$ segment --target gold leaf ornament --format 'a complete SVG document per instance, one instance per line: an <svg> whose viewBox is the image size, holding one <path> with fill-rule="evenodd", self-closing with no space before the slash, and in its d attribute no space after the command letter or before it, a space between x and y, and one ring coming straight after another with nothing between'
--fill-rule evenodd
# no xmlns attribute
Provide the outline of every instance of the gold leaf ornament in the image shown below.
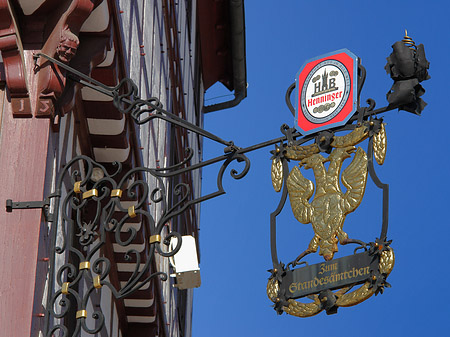
<svg viewBox="0 0 450 337"><path fill-rule="evenodd" d="M375 293L375 288L370 287L370 281L364 283L361 287L354 291L340 296L336 302L337 306L347 307L351 306L356 305L364 301L370 297ZM389 247L389 249L383 252L380 259L379 266L379 271L384 274L389 275L393 269L395 262L395 256L392 248Z"/></svg>
<svg viewBox="0 0 450 337"><path fill-rule="evenodd" d="M387 144L386 133L384 125L385 124L381 124L381 128L379 132L373 136L373 145L374 155L375 159L379 165L383 165L386 155Z"/></svg>
<svg viewBox="0 0 450 337"><path fill-rule="evenodd" d="M282 161L278 158L274 158L272 161L271 174L272 182L274 189L276 192L280 192L282 187L283 177L283 168Z"/></svg>
<svg viewBox="0 0 450 337"><path fill-rule="evenodd" d="M312 155L320 152L319 148L316 143L309 145L306 146L296 145L287 146L286 149L286 155L285 153L286 158L300 161Z"/></svg>
<svg viewBox="0 0 450 337"><path fill-rule="evenodd" d="M342 136L335 136L332 141L331 146L337 148L344 148L350 146L355 145L361 142L367 138L369 134L366 125L364 125L357 128L356 128L350 133L346 135Z"/></svg>

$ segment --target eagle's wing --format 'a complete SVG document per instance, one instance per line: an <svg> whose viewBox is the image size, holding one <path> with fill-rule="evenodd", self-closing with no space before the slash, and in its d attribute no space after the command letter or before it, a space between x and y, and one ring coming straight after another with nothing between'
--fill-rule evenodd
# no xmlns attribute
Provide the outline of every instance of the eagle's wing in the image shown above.
<svg viewBox="0 0 450 337"><path fill-rule="evenodd" d="M297 166L295 166L290 173L287 180L287 187L289 195L291 205L294 215L298 221L302 223L307 224L311 222L311 215L312 211L311 206L308 202L312 195L314 191L314 184L309 180L304 177L301 172Z"/></svg>
<svg viewBox="0 0 450 337"><path fill-rule="evenodd" d="M342 175L342 181L343 185L347 188L347 190L344 196L344 209L346 214L354 211L358 207L362 200L365 190L368 172L367 167L367 156L364 150L360 147L359 147L352 162L344 171Z"/></svg>

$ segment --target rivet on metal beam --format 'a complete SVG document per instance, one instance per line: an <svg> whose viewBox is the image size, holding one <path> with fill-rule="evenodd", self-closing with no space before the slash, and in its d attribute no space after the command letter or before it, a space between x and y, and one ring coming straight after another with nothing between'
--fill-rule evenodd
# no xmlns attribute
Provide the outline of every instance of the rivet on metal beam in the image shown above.
<svg viewBox="0 0 450 337"><path fill-rule="evenodd" d="M76 312L76 319L85 318L87 318L87 311L85 310L80 310Z"/></svg>
<svg viewBox="0 0 450 337"><path fill-rule="evenodd" d="M62 285L62 286L61 290L62 294L67 294L65 295L69 294L68 287L69 289L69 282L64 282Z"/></svg>
<svg viewBox="0 0 450 337"><path fill-rule="evenodd" d="M97 189L92 189L88 191L83 193L82 198L84 199L89 198L94 196L98 196L98 192Z"/></svg>
<svg viewBox="0 0 450 337"><path fill-rule="evenodd" d="M81 262L79 265L79 270L88 269L90 268L90 262L88 261L83 261L85 262Z"/></svg>
<svg viewBox="0 0 450 337"><path fill-rule="evenodd" d="M149 240L150 242L150 244L157 242L161 242L161 236L159 235L152 235Z"/></svg>
<svg viewBox="0 0 450 337"><path fill-rule="evenodd" d="M138 215L135 212L135 206L130 206L128 209L128 215L132 218L136 217Z"/></svg>
<svg viewBox="0 0 450 337"><path fill-rule="evenodd" d="M115 189L111 191L111 197L119 197L119 199L122 195L122 190L120 189Z"/></svg>

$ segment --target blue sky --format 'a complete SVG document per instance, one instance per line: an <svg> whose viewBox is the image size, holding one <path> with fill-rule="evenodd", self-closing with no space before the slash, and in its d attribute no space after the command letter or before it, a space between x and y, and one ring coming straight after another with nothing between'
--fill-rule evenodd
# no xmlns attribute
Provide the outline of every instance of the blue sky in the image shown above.
<svg viewBox="0 0 450 337"><path fill-rule="evenodd" d="M367 77L361 96L362 105L367 98L373 98L379 108L386 105L386 94L393 82L383 69L393 43L403 38L405 28L417 44L423 43L430 66L431 79L422 83L426 91L423 98L428 104L420 117L403 111L391 111L383 114L386 124L388 150L385 165L376 167L379 178L390 185L390 212L388 236L396 255L396 264L388 280L392 287L357 306L339 309L338 314L328 316L323 312L311 318L298 318L284 314L278 317L266 295L267 270L272 268L269 241L269 215L277 206L280 195L273 190L270 177L270 147L250 153L251 169L246 177L238 181L225 174L224 185L228 194L202 204L200 229L202 286L194 291L193 336L271 336L275 335L352 336L369 333L399 336L447 335L446 324L450 316L450 293L445 286L450 275L447 248L450 231L448 212L449 168L448 127L450 120L447 89L449 73L448 13L450 5L440 1L293 1L246 0L246 32L248 97L236 108L212 113L205 116L205 128L223 138L243 147L281 136L279 129L283 122L293 126L293 118L284 101L285 92L305 60L345 47L360 57L367 72ZM350 236L365 241L374 241L381 229L381 192L369 179L362 205L348 216L343 228ZM313 235L311 226L298 223L293 216L288 203L278 220L278 234L279 258L288 263L306 248ZM203 170L203 193L213 192L219 165ZM222 146L205 141L204 160L223 154ZM208 94L209 98L225 94L224 89L214 88ZM349 253L340 246L339 257Z"/></svg>

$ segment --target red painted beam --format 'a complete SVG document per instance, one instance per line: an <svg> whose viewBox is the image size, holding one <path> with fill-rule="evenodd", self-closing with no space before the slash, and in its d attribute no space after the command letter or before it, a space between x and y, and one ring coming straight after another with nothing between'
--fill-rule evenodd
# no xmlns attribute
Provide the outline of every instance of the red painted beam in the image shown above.
<svg viewBox="0 0 450 337"><path fill-rule="evenodd" d="M15 210L11 213L7 213L4 206L7 199L15 201L34 201L43 200L43 194L46 168L49 131L49 121L32 119L13 119L10 103L4 104L0 97L0 106L6 107L2 117L0 136L0 230L2 234L0 238L0 336L30 336L33 315L38 320L40 312L33 312L33 307L39 237L42 210L38 209L22 210ZM0 92L3 98L5 92Z"/></svg>

